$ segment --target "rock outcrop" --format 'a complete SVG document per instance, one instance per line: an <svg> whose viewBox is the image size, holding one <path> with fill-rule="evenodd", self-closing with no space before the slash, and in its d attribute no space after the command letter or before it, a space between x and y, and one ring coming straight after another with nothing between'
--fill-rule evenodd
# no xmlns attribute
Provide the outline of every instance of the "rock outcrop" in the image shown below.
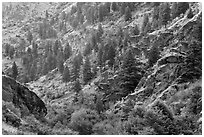
<svg viewBox="0 0 204 137"><path fill-rule="evenodd" d="M8 76L4 75L2 75L2 97L3 101L8 102L12 102L16 107L20 108L21 112L21 115L24 115L24 111L28 109L29 113L33 114L38 117L44 117L47 113L47 109L44 103L35 93L31 91L25 86L21 84L12 78Z"/></svg>

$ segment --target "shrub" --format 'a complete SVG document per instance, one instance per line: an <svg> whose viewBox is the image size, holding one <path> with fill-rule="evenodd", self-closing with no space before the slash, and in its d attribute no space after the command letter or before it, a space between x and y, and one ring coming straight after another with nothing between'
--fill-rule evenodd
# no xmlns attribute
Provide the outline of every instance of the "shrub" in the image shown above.
<svg viewBox="0 0 204 137"><path fill-rule="evenodd" d="M194 114L195 115L199 114L202 110L202 88L200 87L195 87L190 94L190 102L188 104L188 110L189 112Z"/></svg>
<svg viewBox="0 0 204 137"><path fill-rule="evenodd" d="M152 127L153 128L155 133L159 135L172 135L179 134L177 127L173 120L171 120L168 116L164 115L158 111L154 110L148 110L146 113L145 118L148 126Z"/></svg>
<svg viewBox="0 0 204 137"><path fill-rule="evenodd" d="M99 117L96 111L88 109L82 108L81 109L76 111L72 114L71 119L70 128L71 128L76 131L78 131L80 135L85 135L92 134L93 132L92 127L93 129L94 124L98 122L99 121Z"/></svg>
<svg viewBox="0 0 204 137"><path fill-rule="evenodd" d="M57 127L59 127L59 126L55 125L58 123L59 123L63 126L60 126L60 127L64 127L69 126L69 124L71 120L71 116L74 111L74 108L69 106L63 111L62 111L55 116L51 121L51 125Z"/></svg>
<svg viewBox="0 0 204 137"><path fill-rule="evenodd" d="M115 120L113 125L112 122L111 124L112 120L105 120L101 122L94 125L93 129L95 134L104 135L128 135L128 133L126 132L122 121L118 119L116 122Z"/></svg>

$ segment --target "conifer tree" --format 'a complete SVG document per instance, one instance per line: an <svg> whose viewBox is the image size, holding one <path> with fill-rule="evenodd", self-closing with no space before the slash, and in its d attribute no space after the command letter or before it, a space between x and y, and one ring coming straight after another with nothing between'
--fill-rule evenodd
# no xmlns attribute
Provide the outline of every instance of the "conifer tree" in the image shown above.
<svg viewBox="0 0 204 137"><path fill-rule="evenodd" d="M164 4L163 2L160 6L160 11L159 16L160 14L161 25L165 25L165 27L170 19L170 7L168 3L166 1Z"/></svg>
<svg viewBox="0 0 204 137"><path fill-rule="evenodd" d="M63 74L63 78L62 76L63 82L69 82L70 80L70 72L68 67L66 66L64 69Z"/></svg>
<svg viewBox="0 0 204 137"><path fill-rule="evenodd" d="M63 66L64 61L63 63L63 58L58 58L57 66L60 73L63 74L64 68L64 64Z"/></svg>
<svg viewBox="0 0 204 137"><path fill-rule="evenodd" d="M115 43L112 41L110 41L109 44L109 50L107 51L108 53L108 60L109 60L108 64L110 67L114 67L113 66L115 62L116 51L115 48Z"/></svg>
<svg viewBox="0 0 204 137"><path fill-rule="evenodd" d="M124 47L128 47L128 33L127 35L126 33L123 41L123 45Z"/></svg>
<svg viewBox="0 0 204 137"><path fill-rule="evenodd" d="M37 58L38 56L38 45L33 41L32 45L33 45L32 53L33 53L34 58Z"/></svg>
<svg viewBox="0 0 204 137"><path fill-rule="evenodd" d="M141 32L144 32L144 30L146 26L149 21L149 18L147 14L145 14L143 18L142 29L141 27Z"/></svg>
<svg viewBox="0 0 204 137"><path fill-rule="evenodd" d="M14 60L12 67L12 76L16 81L16 79L18 75L18 69L16 64Z"/></svg>
<svg viewBox="0 0 204 137"><path fill-rule="evenodd" d="M148 63L150 67L154 65L156 63L160 56L159 55L159 50L156 43L154 43L154 44L150 50L148 58L149 58L148 62L150 63Z"/></svg>
<svg viewBox="0 0 204 137"><path fill-rule="evenodd" d="M72 51L72 50L68 42L67 43L64 49L64 58L65 60L69 59L70 55L71 57Z"/></svg>
<svg viewBox="0 0 204 137"><path fill-rule="evenodd" d="M177 17L177 2L173 2L171 9L171 18L172 20Z"/></svg>
<svg viewBox="0 0 204 137"><path fill-rule="evenodd" d="M119 75L120 79L120 83L119 83L121 90L122 88L123 94L125 96L134 91L135 88L139 82L141 78L141 70L136 66L138 66L137 62L134 57L131 49L128 49L125 53L125 55L122 62L121 70Z"/></svg>
<svg viewBox="0 0 204 137"><path fill-rule="evenodd" d="M83 59L80 57L80 55L76 56L73 58L73 61L71 73L72 77L72 81L74 81L78 78L79 78L81 64Z"/></svg>
<svg viewBox="0 0 204 137"><path fill-rule="evenodd" d="M123 15L125 14L126 5L125 2L122 2L120 8L120 14Z"/></svg>
<svg viewBox="0 0 204 137"><path fill-rule="evenodd" d="M37 64L36 60L34 60L31 66L30 71L30 79L31 81L35 79L36 78L37 70Z"/></svg>
<svg viewBox="0 0 204 137"><path fill-rule="evenodd" d="M45 60L42 68L42 74L45 75L49 72L48 64Z"/></svg>
<svg viewBox="0 0 204 137"><path fill-rule="evenodd" d="M138 24L136 24L133 30L133 35L139 35L140 33L140 31L137 25Z"/></svg>
<svg viewBox="0 0 204 137"><path fill-rule="evenodd" d="M193 13L192 9L190 7L187 14L188 19L189 18L192 18L194 16Z"/></svg>
<svg viewBox="0 0 204 137"><path fill-rule="evenodd" d="M147 22L146 26L145 26L143 34L144 33L145 34L149 32L151 30L151 26L150 22Z"/></svg>
<svg viewBox="0 0 204 137"><path fill-rule="evenodd" d="M75 79L77 80L75 81L73 87L73 91L78 94L82 88L80 83L79 79Z"/></svg>
<svg viewBox="0 0 204 137"><path fill-rule="evenodd" d="M53 55L52 52L50 52L47 57L47 60L46 60L49 66L49 67L48 71L53 70L55 67L56 69L56 59Z"/></svg>
<svg viewBox="0 0 204 137"><path fill-rule="evenodd" d="M15 51L14 47L12 46L10 46L9 51L9 56L12 60L13 59Z"/></svg>
<svg viewBox="0 0 204 137"><path fill-rule="evenodd" d="M104 7L105 6L101 5L99 7L99 16L98 14L99 18L99 22L102 22L104 17Z"/></svg>
<svg viewBox="0 0 204 137"><path fill-rule="evenodd" d="M78 63L80 67L83 63L83 57L80 51L79 51L77 55Z"/></svg>
<svg viewBox="0 0 204 137"><path fill-rule="evenodd" d="M107 16L110 12L111 3L109 2L105 2L104 6L105 10L105 16Z"/></svg>
<svg viewBox="0 0 204 137"><path fill-rule="evenodd" d="M29 42L30 45L32 40L33 40L33 36L31 32L29 30L27 34L27 39Z"/></svg>
<svg viewBox="0 0 204 137"><path fill-rule="evenodd" d="M52 26L55 24L55 19L56 18L52 17L49 24Z"/></svg>
<svg viewBox="0 0 204 137"><path fill-rule="evenodd" d="M117 3L116 2L112 2L111 7L111 8L113 11L117 11L118 10Z"/></svg>
<svg viewBox="0 0 204 137"><path fill-rule="evenodd" d="M95 49L93 50L98 51L97 41L98 37L97 39L97 33L92 33L90 40L90 42L92 49Z"/></svg>
<svg viewBox="0 0 204 137"><path fill-rule="evenodd" d="M49 15L47 10L46 9L45 18L48 19Z"/></svg>
<svg viewBox="0 0 204 137"><path fill-rule="evenodd" d="M97 41L100 42L101 40L101 38L104 32L101 24L98 25L97 36Z"/></svg>
<svg viewBox="0 0 204 137"><path fill-rule="evenodd" d="M65 20L66 16L66 14L64 10L61 14L61 20Z"/></svg>
<svg viewBox="0 0 204 137"><path fill-rule="evenodd" d="M91 54L92 49L90 44L89 43L85 45L85 48L83 52L83 55L86 56L90 54Z"/></svg>
<svg viewBox="0 0 204 137"><path fill-rule="evenodd" d="M99 67L102 67L103 63L103 57L102 59L103 55L103 48L101 47L100 46L99 51L97 55L97 65L98 63Z"/></svg>
<svg viewBox="0 0 204 137"><path fill-rule="evenodd" d="M91 64L88 57L86 57L85 62L83 65L83 69L82 67L83 71L82 69L83 76L83 80L84 84L87 84L88 81L91 80L92 76L91 68Z"/></svg>
<svg viewBox="0 0 204 137"><path fill-rule="evenodd" d="M177 5L176 13L177 15L178 16L183 13L184 14L185 13L188 8L189 10L189 3L187 2L178 2Z"/></svg>
<svg viewBox="0 0 204 137"><path fill-rule="evenodd" d="M154 7L153 11L152 24L152 28L155 29L159 26L159 6L155 6L157 7Z"/></svg>
<svg viewBox="0 0 204 137"><path fill-rule="evenodd" d="M57 56L60 44L59 45L60 41L58 40L56 40L53 47L53 51L55 56Z"/></svg>
<svg viewBox="0 0 204 137"><path fill-rule="evenodd" d="M124 17L125 21L128 21L132 19L131 11L129 7L130 6L126 7L125 12L125 16Z"/></svg>
<svg viewBox="0 0 204 137"><path fill-rule="evenodd" d="M5 52L6 56L9 56L10 45L7 43L5 45Z"/></svg>

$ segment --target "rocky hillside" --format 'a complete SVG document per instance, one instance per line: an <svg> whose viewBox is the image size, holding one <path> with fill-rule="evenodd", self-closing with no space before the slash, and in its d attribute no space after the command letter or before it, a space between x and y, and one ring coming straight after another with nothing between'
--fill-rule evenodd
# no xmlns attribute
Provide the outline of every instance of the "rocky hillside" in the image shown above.
<svg viewBox="0 0 204 137"><path fill-rule="evenodd" d="M3 3L3 31L2 35L3 57L2 95L3 99L3 134L52 134L109 135L202 135L202 14L201 3L173 2L164 3L150 2L110 2L93 2L89 3L76 2L46 3L41 2L37 3ZM17 66L17 71L12 65L14 61Z"/></svg>

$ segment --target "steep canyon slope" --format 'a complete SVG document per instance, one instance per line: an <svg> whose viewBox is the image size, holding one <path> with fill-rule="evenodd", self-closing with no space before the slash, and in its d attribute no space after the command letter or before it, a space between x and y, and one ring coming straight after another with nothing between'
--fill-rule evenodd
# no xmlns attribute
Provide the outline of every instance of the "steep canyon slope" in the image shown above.
<svg viewBox="0 0 204 137"><path fill-rule="evenodd" d="M89 134L96 135L136 135L171 135L202 134L202 12L201 3L195 2L188 3L184 2L124 2L63 2L57 3L45 2L22 3L3 3L3 30L2 34L3 60L2 66L3 70L2 94L3 98L3 134L76 134L85 135ZM18 69L17 81L12 78L13 73L12 62L16 62Z"/></svg>

